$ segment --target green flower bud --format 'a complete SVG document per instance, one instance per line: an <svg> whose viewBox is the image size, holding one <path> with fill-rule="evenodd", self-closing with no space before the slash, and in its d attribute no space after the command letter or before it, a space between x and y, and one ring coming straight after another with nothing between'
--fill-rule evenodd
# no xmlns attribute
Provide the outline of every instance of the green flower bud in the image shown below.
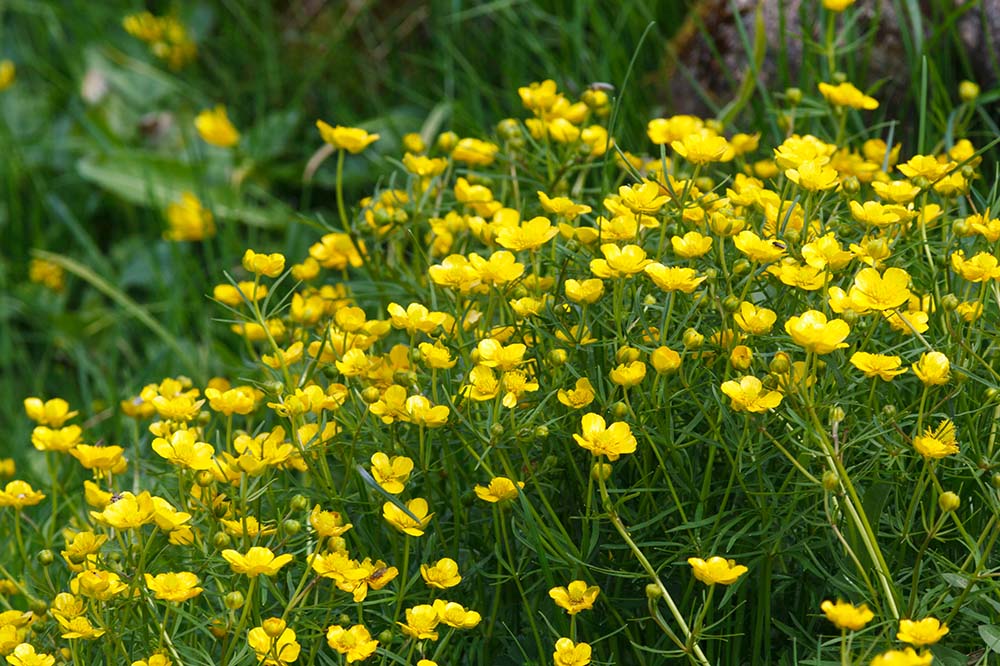
<svg viewBox="0 0 1000 666"><path fill-rule="evenodd" d="M290 509L294 512L300 512L309 508L309 502L308 498L301 494L297 494L290 500Z"/></svg>
<svg viewBox="0 0 1000 666"><path fill-rule="evenodd" d="M224 603L227 608L231 610L237 610L243 607L245 600L244 595L239 590L233 591L225 595L224 599Z"/></svg>
<svg viewBox="0 0 1000 666"><path fill-rule="evenodd" d="M959 97L963 102L968 103L977 99L980 93L980 87L974 82L967 80L962 80L959 85Z"/></svg>
<svg viewBox="0 0 1000 666"><path fill-rule="evenodd" d="M803 96L802 90L796 87L790 87L785 90L785 98L789 105L794 107L801 103Z"/></svg>
<svg viewBox="0 0 1000 666"><path fill-rule="evenodd" d="M217 532L213 537L212 541L215 548L219 550L227 548L231 545L231 538L226 532Z"/></svg>
<svg viewBox="0 0 1000 666"><path fill-rule="evenodd" d="M839 479L837 474L832 470L826 470L822 477L822 485L827 492L834 492L839 486Z"/></svg>
<svg viewBox="0 0 1000 666"><path fill-rule="evenodd" d="M606 481L610 478L612 471L612 465L609 463L595 463L591 466L590 475L591 479L597 481L602 479Z"/></svg>
<svg viewBox="0 0 1000 666"><path fill-rule="evenodd" d="M938 505L942 512L951 512L957 510L961 503L960 497L955 493L950 491L946 491L939 496L938 501Z"/></svg>
<svg viewBox="0 0 1000 666"><path fill-rule="evenodd" d="M286 519L282 524L283 532L289 536L293 536L297 534L301 531L302 526L300 521L293 519Z"/></svg>
<svg viewBox="0 0 1000 666"><path fill-rule="evenodd" d="M663 594L661 589L657 584L651 583L646 585L645 592L647 599L652 600L657 600L662 598Z"/></svg>
<svg viewBox="0 0 1000 666"><path fill-rule="evenodd" d="M54 552L48 549L45 549L38 552L37 557L38 561L41 565L46 567L50 565L54 562L55 558Z"/></svg>

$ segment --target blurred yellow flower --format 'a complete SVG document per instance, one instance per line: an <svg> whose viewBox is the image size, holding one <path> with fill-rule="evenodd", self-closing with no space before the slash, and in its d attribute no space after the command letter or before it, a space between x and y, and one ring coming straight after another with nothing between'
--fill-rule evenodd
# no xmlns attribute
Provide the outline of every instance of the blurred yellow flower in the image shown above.
<svg viewBox="0 0 1000 666"><path fill-rule="evenodd" d="M377 134L370 134L365 130L360 128L340 126L334 127L321 120L317 120L316 125L324 142L339 150L346 150L353 154L358 154L381 137Z"/></svg>
<svg viewBox="0 0 1000 666"><path fill-rule="evenodd" d="M941 352L937 351L923 353L920 358L912 367L915 375L920 379L923 384L929 386L946 384L950 378L950 362L947 356Z"/></svg>
<svg viewBox="0 0 1000 666"><path fill-rule="evenodd" d="M194 124L202 140L211 145L219 147L228 148L237 144L241 136L229 119L225 107L218 104L214 109L201 111L195 119Z"/></svg>
<svg viewBox="0 0 1000 666"><path fill-rule="evenodd" d="M885 381L890 381L897 376L906 372L907 368L900 367L901 363L901 357L863 352L855 352L848 361L864 374L868 378L880 378Z"/></svg>
<svg viewBox="0 0 1000 666"><path fill-rule="evenodd" d="M348 664L364 660L373 655L380 641L371 638L369 630L363 625L358 624L345 629L339 625L333 625L328 627L326 635L328 645L337 652L344 655Z"/></svg>
<svg viewBox="0 0 1000 666"><path fill-rule="evenodd" d="M897 639L917 647L935 644L945 635L949 632L949 628L934 617L929 617L919 620L904 619L900 620L900 626Z"/></svg>
<svg viewBox="0 0 1000 666"><path fill-rule="evenodd" d="M916 451L926 459L939 459L959 452L955 431L955 426L951 420L945 419L935 428L928 427L922 435L915 436L912 443Z"/></svg>
<svg viewBox="0 0 1000 666"><path fill-rule="evenodd" d="M864 94L852 84L848 82L843 82L837 85L821 82L818 85L819 90L826 100L835 106L866 110L873 110L878 108L879 104L877 100ZM835 2L843 3L843 0L824 0L824 6Z"/></svg>
<svg viewBox="0 0 1000 666"><path fill-rule="evenodd" d="M582 611L592 608L600 592L599 585L589 585L583 580L574 580L565 587L555 587L549 590L549 596L570 615L574 615Z"/></svg>
<svg viewBox="0 0 1000 666"><path fill-rule="evenodd" d="M586 666L591 663L592 650L590 645L584 642L574 643L570 638L560 637L555 644L555 651L553 655L554 666Z"/></svg>
<svg viewBox="0 0 1000 666"><path fill-rule="evenodd" d="M839 628L856 631L861 629L874 618L874 613L864 604L856 606L839 599L835 602L827 600L822 602L821 609L829 621Z"/></svg>

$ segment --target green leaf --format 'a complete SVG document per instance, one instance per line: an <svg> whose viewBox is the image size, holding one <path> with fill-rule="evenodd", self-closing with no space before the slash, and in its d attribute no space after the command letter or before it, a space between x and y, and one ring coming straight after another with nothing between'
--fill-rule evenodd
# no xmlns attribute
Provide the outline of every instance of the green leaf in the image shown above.
<svg viewBox="0 0 1000 666"><path fill-rule="evenodd" d="M102 155L91 155L78 160L77 169L82 177L134 204L163 209L168 203L179 200L183 192L195 192L216 218L235 220L251 226L265 228L281 228L294 214L287 206L274 200L261 205L248 204L233 188L226 186L205 187L191 166L175 159L139 151L121 150Z"/></svg>
<svg viewBox="0 0 1000 666"><path fill-rule="evenodd" d="M1000 653L1000 627L993 625L979 625L978 630L980 635L988 648L994 652Z"/></svg>

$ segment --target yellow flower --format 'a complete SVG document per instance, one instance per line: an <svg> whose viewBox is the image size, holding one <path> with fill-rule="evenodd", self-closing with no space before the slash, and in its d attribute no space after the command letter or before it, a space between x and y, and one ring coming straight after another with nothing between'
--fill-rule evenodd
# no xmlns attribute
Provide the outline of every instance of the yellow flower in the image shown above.
<svg viewBox="0 0 1000 666"><path fill-rule="evenodd" d="M235 414L246 415L252 412L256 408L258 400L264 395L259 390L249 386L240 386L223 391L212 387L206 388L205 395L209 402L210 408L227 416Z"/></svg>
<svg viewBox="0 0 1000 666"><path fill-rule="evenodd" d="M440 622L439 614L431 604L422 604L405 610L406 623L396 622L406 635L419 640L438 640L438 634L435 629Z"/></svg>
<svg viewBox="0 0 1000 666"><path fill-rule="evenodd" d="M429 334L445 321L446 315L442 312L430 312L427 307L419 303L410 303L405 309L400 305L394 302L386 306L393 328L406 330L411 335L420 332Z"/></svg>
<svg viewBox="0 0 1000 666"><path fill-rule="evenodd" d="M215 453L214 448L208 443L198 441L198 432L194 430L179 430L171 435L170 440L159 438L154 439L152 443L153 450L161 457L175 465L198 471L211 469L214 464L213 457Z"/></svg>
<svg viewBox="0 0 1000 666"><path fill-rule="evenodd" d="M553 238L559 233L558 228L553 226L548 218L539 216L523 222L519 225L501 228L496 236L496 242L503 247L513 251L536 250Z"/></svg>
<svg viewBox="0 0 1000 666"><path fill-rule="evenodd" d="M874 613L864 604L856 606L839 599L835 602L827 600L822 602L821 608L829 621L839 628L856 631L861 629L874 618Z"/></svg>
<svg viewBox="0 0 1000 666"><path fill-rule="evenodd" d="M112 445L94 445L78 444L68 452L74 457L87 469L96 470L95 475L101 477L105 472L120 473L125 471L127 467L127 460L123 457L124 451L123 447Z"/></svg>
<svg viewBox="0 0 1000 666"><path fill-rule="evenodd" d="M402 162L407 171L422 178L429 178L440 175L447 168L448 160L441 158L432 158L407 152L403 157Z"/></svg>
<svg viewBox="0 0 1000 666"><path fill-rule="evenodd" d="M907 368L900 368L901 358L897 356L892 356L862 352L855 352L849 360L851 364L864 373L867 378L880 378L885 381L890 381L895 377L906 372Z"/></svg>
<svg viewBox="0 0 1000 666"><path fill-rule="evenodd" d="M652 142L656 144L669 144L703 128L705 124L703 120L691 115L676 115L669 118L659 118L649 121L647 128L647 134Z"/></svg>
<svg viewBox="0 0 1000 666"><path fill-rule="evenodd" d="M102 636L107 632L103 629L95 629L86 616L82 616L71 618L65 618L57 613L56 618L60 625L62 630L61 637L65 639L77 639L92 640Z"/></svg>
<svg viewBox="0 0 1000 666"><path fill-rule="evenodd" d="M369 630L361 624L345 629L339 625L333 625L328 628L326 636L328 645L339 653L345 655L347 663L362 661L374 654L379 642L371 637Z"/></svg>
<svg viewBox="0 0 1000 666"><path fill-rule="evenodd" d="M844 250L832 232L818 238L802 247L802 254L806 264L818 269L829 269L833 271L839 270L848 264L855 257L852 252Z"/></svg>
<svg viewBox="0 0 1000 666"><path fill-rule="evenodd" d="M204 588L198 587L199 579L194 573L193 572L164 573L153 576L147 573L144 575L147 588L154 593L156 598L177 603L188 600L201 594Z"/></svg>
<svg viewBox="0 0 1000 666"><path fill-rule="evenodd" d="M125 592L129 586L123 582L117 573L94 569L85 569L77 574L70 582L70 588L73 594L101 601L106 601Z"/></svg>
<svg viewBox="0 0 1000 666"><path fill-rule="evenodd" d="M596 456L605 454L611 462L617 460L621 454L633 453L636 449L636 441L628 424L623 422L615 422L607 426L604 418L594 412L583 415L581 423L583 435L573 434L574 439L581 447L590 451Z"/></svg>
<svg viewBox="0 0 1000 666"><path fill-rule="evenodd" d="M302 646L296 641L296 634L294 630L286 626L285 621L278 618L270 618L262 622L262 626L251 629L248 633L247 640L250 647L256 654L257 660L267 666L285 666L297 660Z"/></svg>
<svg viewBox="0 0 1000 666"><path fill-rule="evenodd" d="M57 293L62 293L65 286L65 271L59 264L39 258L33 258L29 265L29 280L33 283L39 284Z"/></svg>
<svg viewBox="0 0 1000 666"><path fill-rule="evenodd" d="M916 451L926 459L939 459L959 452L959 448L957 443L954 424L951 420L945 419L936 428L926 427L924 434L913 437L913 445Z"/></svg>
<svg viewBox="0 0 1000 666"><path fill-rule="evenodd" d="M758 378L749 375L741 378L738 382L733 380L724 382L721 386L721 391L731 399L731 408L737 411L748 411L754 413L761 413L773 409L779 405L783 397L781 393L777 391L764 390L762 382Z"/></svg>
<svg viewBox="0 0 1000 666"><path fill-rule="evenodd" d="M422 564L420 568L420 572L423 579L429 587L437 589L447 589L458 585L463 577L459 574L458 565L453 559L445 557L439 560L432 565Z"/></svg>
<svg viewBox="0 0 1000 666"><path fill-rule="evenodd" d="M587 406L594 400L595 394L594 389L588 378L582 377L577 380L573 389L559 389L557 393L557 399L564 405L573 409L579 409Z"/></svg>
<svg viewBox="0 0 1000 666"><path fill-rule="evenodd" d="M792 317L785 322L785 329L795 343L802 347L807 351L819 354L827 354L837 349L849 346L843 341L850 332L850 327L845 321L838 319L827 321L826 315L819 311L809 310L799 316Z"/></svg>
<svg viewBox="0 0 1000 666"><path fill-rule="evenodd" d="M744 301L740 305L739 309L733 316L735 322L743 331L752 334L760 335L768 333L771 329L776 320L776 313L768 308L760 308L749 302Z"/></svg>
<svg viewBox="0 0 1000 666"><path fill-rule="evenodd" d="M266 523L262 524L255 516L243 515L237 520L222 519L220 520L227 534L238 537L242 537L246 536L252 538L273 534L277 531L273 524Z"/></svg>
<svg viewBox="0 0 1000 666"><path fill-rule="evenodd" d="M537 195L541 204L543 209L547 212L571 220L582 214L588 213L592 211L591 207L587 205L574 203L572 200L566 197L557 197L551 198L542 191L537 191Z"/></svg>
<svg viewBox="0 0 1000 666"><path fill-rule="evenodd" d="M662 375L674 372L680 368L682 360L678 352L666 346L660 346L651 353L650 358L650 362L657 373Z"/></svg>
<svg viewBox="0 0 1000 666"><path fill-rule="evenodd" d="M971 282L983 282L1000 279L1000 268L997 257L984 252L977 253L971 259L965 260L964 251L959 250L951 254L951 263L953 270L965 279Z"/></svg>
<svg viewBox="0 0 1000 666"><path fill-rule="evenodd" d="M463 138L457 142L451 153L452 159L474 166L486 166L490 164L494 161L496 155L499 151L499 147L495 144L473 138Z"/></svg>
<svg viewBox="0 0 1000 666"><path fill-rule="evenodd" d="M862 203L851 201L850 204L852 215L856 220L877 227L883 227L888 225L900 223L902 220L901 212L904 210L900 206L889 205L885 205L879 202L869 201Z"/></svg>
<svg viewBox="0 0 1000 666"><path fill-rule="evenodd" d="M583 304L593 304L603 295L604 289L603 281L597 278L590 278L580 281L573 279L567 279L564 284L564 287L567 298L574 303Z"/></svg>
<svg viewBox="0 0 1000 666"><path fill-rule="evenodd" d="M469 254L468 263L472 279L486 286L501 286L519 278L524 272L524 265L516 261L515 255L508 251L504 250L492 253L487 260L475 253Z"/></svg>
<svg viewBox="0 0 1000 666"><path fill-rule="evenodd" d="M55 428L61 428L66 421L78 415L78 411L70 411L68 402L60 398L54 398L43 402L42 400L36 397L30 397L25 399L23 403L27 416L40 425Z"/></svg>
<svg viewBox="0 0 1000 666"><path fill-rule="evenodd" d="M476 611L466 609L460 604L439 599L433 601L432 607L438 615L440 622L448 626L461 629L469 629L473 628L479 624L481 620L481 615Z"/></svg>
<svg viewBox="0 0 1000 666"><path fill-rule="evenodd" d="M734 246L752 261L760 263L771 263L781 258L785 253L785 245L773 239L763 239L751 230L743 230L733 238Z"/></svg>
<svg viewBox="0 0 1000 666"><path fill-rule="evenodd" d="M322 510L319 504L316 504L310 514L309 520L310 524L320 537L325 537L340 536L353 527L350 523L344 524L341 516L338 512Z"/></svg>
<svg viewBox="0 0 1000 666"><path fill-rule="evenodd" d="M835 106L866 110L873 110L878 108L879 104L877 100L864 94L852 84L848 82L843 82L835 86L821 81L818 85L819 90L826 100ZM824 0L825 5L832 0Z"/></svg>
<svg viewBox="0 0 1000 666"><path fill-rule="evenodd" d="M519 494L519 490L525 486L523 482L515 482L508 478L504 477L495 477L489 483L488 488L477 484L474 488L475 493L479 499L492 503L504 502L515 499Z"/></svg>
<svg viewBox="0 0 1000 666"><path fill-rule="evenodd" d="M500 390L501 386L492 368L480 364L475 366L469 373L468 382L462 389L462 395L467 396L476 401L484 401L492 399L496 397Z"/></svg>
<svg viewBox="0 0 1000 666"><path fill-rule="evenodd" d="M642 382L646 374L646 365L641 361L635 361L627 363L623 363L617 366L610 371L610 378L616 384L628 388L635 386Z"/></svg>
<svg viewBox="0 0 1000 666"><path fill-rule="evenodd" d="M823 0L823 4L826 9L835 12L842 12L848 7L854 4L855 0Z"/></svg>
<svg viewBox="0 0 1000 666"><path fill-rule="evenodd" d="M294 557L290 554L276 555L267 547L253 546L244 555L233 549L222 550L222 556L230 565L234 573L255 577L260 575L275 576L282 567L291 562Z"/></svg>
<svg viewBox="0 0 1000 666"><path fill-rule="evenodd" d="M362 241L355 242L347 233L329 233L321 237L319 242L312 245L309 250L310 257L314 259L324 268L336 270L343 270L349 265L353 267L360 267L363 263L365 247Z"/></svg>
<svg viewBox="0 0 1000 666"><path fill-rule="evenodd" d="M27 643L21 643L14 647L13 651L5 657L7 662L10 666L52 666L55 662L55 657L45 653L37 653L34 647ZM0 90L4 88L2 78L3 74L2 67L2 63L0 63Z"/></svg>
<svg viewBox="0 0 1000 666"><path fill-rule="evenodd" d="M555 587L549 590L549 595L556 603L560 607L566 610L570 616L592 608L600 592L599 585L589 585L583 580L574 580L566 587Z"/></svg>
<svg viewBox="0 0 1000 666"><path fill-rule="evenodd" d="M656 262L646 264L643 270L657 287L666 292L680 291L684 293L692 293L696 287L708 278L704 276L698 277L694 268L672 266L668 267Z"/></svg>
<svg viewBox="0 0 1000 666"><path fill-rule="evenodd" d="M450 410L447 406L441 405L434 406L425 396L415 395L406 399L404 408L406 412L408 421L419 426L430 428L440 427L447 423Z"/></svg>
<svg viewBox="0 0 1000 666"><path fill-rule="evenodd" d="M872 187L876 194L884 200L888 200L901 205L906 205L913 201L920 191L920 188L912 184L907 180L896 180L891 182L873 181Z"/></svg>
<svg viewBox="0 0 1000 666"><path fill-rule="evenodd" d="M702 165L717 162L726 162L732 160L735 155L733 148L725 138L708 129L702 129L688 134L670 143L674 152L683 157L690 163L696 165Z"/></svg>
<svg viewBox="0 0 1000 666"><path fill-rule="evenodd" d="M16 66L10 59L5 59L0 61L0 91L3 91L12 85L16 77Z"/></svg>
<svg viewBox="0 0 1000 666"><path fill-rule="evenodd" d="M584 642L578 643L574 643L570 638L560 637L555 644L555 651L553 655L554 666L586 666L591 663L592 650L590 645Z"/></svg>
<svg viewBox="0 0 1000 666"><path fill-rule="evenodd" d="M265 253L257 253L251 249L247 249L242 259L242 265L249 272L262 275L273 278L278 276L283 272L285 265L285 257L279 253L263 254Z"/></svg>
<svg viewBox="0 0 1000 666"><path fill-rule="evenodd" d="M734 583L741 576L748 571L748 567L741 565L736 565L734 560L730 560L716 555L706 560L694 557L687 559L693 570L694 576L700 581L708 585L720 584L727 585Z"/></svg>
<svg viewBox="0 0 1000 666"><path fill-rule="evenodd" d="M683 237L675 236L671 237L671 243L674 253L678 256L684 258L695 258L703 256L711 249L713 241L711 237L702 235L696 231L690 231L685 233Z"/></svg>
<svg viewBox="0 0 1000 666"><path fill-rule="evenodd" d="M524 362L523 358L526 351L526 345L518 343L505 346L493 338L485 338L478 343L477 348L479 365L506 371L515 369Z"/></svg>
<svg viewBox="0 0 1000 666"><path fill-rule="evenodd" d="M154 521L155 507L152 497L148 491L144 491L137 496L126 490L118 496L100 512L91 511L90 515L94 520L120 530L136 528Z"/></svg>
<svg viewBox="0 0 1000 666"><path fill-rule="evenodd" d="M837 171L827 165L814 161L807 161L802 163L796 168L785 169L785 176L792 182L809 191L823 191L837 186L839 178Z"/></svg>
<svg viewBox="0 0 1000 666"><path fill-rule="evenodd" d="M216 231L212 212L202 206L201 201L192 192L182 192L180 201L169 203L165 213L169 229L164 235L167 240L176 241L199 241L214 236Z"/></svg>
<svg viewBox="0 0 1000 666"><path fill-rule="evenodd" d="M201 111L195 119L194 124L199 134L203 140L211 145L226 148L236 145L239 141L240 135L229 119L224 106L218 105L214 109Z"/></svg>
<svg viewBox="0 0 1000 666"><path fill-rule="evenodd" d="M3 491L0 491L0 508L5 507L12 507L18 510L28 506L33 506L39 504L46 496L46 495L33 489L27 482L20 480L15 480L7 483Z"/></svg>
<svg viewBox="0 0 1000 666"><path fill-rule="evenodd" d="M384 452L377 452L371 456L371 469L373 477L385 491L396 495L403 491L414 466L413 460L405 456L394 456L390 459Z"/></svg>
<svg viewBox="0 0 1000 666"><path fill-rule="evenodd" d="M621 204L637 215L656 215L668 200L667 195L661 193L660 185L652 181L646 181L632 186L619 186L619 195Z"/></svg>
<svg viewBox="0 0 1000 666"><path fill-rule="evenodd" d="M941 385L946 384L950 378L950 362L947 356L941 352L935 351L923 353L917 363L913 364L912 368L915 374L925 386Z"/></svg>
<svg viewBox="0 0 1000 666"><path fill-rule="evenodd" d="M869 267L861 270L854 279L854 284L848 292L848 297L856 304L865 310L876 310L881 311L895 309L909 300L911 294L908 288L910 277L906 271L895 267L886 269L882 275L874 268Z"/></svg>
<svg viewBox="0 0 1000 666"><path fill-rule="evenodd" d="M826 283L827 276L824 270L816 268L812 266L799 264L792 259L787 258L779 265L772 265L767 268L767 272L777 277L783 284L808 291L820 290Z"/></svg>
<svg viewBox="0 0 1000 666"><path fill-rule="evenodd" d="M918 621L906 619L900 620L900 626L897 639L917 647L935 644L945 635L949 632L949 628L934 617L928 617Z"/></svg>
<svg viewBox="0 0 1000 666"><path fill-rule="evenodd" d="M932 653L925 651L919 654L915 652L913 648L908 647L903 650L890 650L875 657L872 661L870 666L931 666L933 659Z"/></svg>
<svg viewBox="0 0 1000 666"><path fill-rule="evenodd" d="M377 134L369 134L365 129L350 127L339 126L334 127L321 120L317 120L316 125L324 142L339 150L346 150L353 154L358 154L381 137Z"/></svg>
<svg viewBox="0 0 1000 666"><path fill-rule="evenodd" d="M383 516L392 526L408 535L418 537L423 535L425 530L434 514L428 512L428 505L426 500L422 498L413 498L405 504L413 518L392 502L385 502L383 506Z"/></svg>

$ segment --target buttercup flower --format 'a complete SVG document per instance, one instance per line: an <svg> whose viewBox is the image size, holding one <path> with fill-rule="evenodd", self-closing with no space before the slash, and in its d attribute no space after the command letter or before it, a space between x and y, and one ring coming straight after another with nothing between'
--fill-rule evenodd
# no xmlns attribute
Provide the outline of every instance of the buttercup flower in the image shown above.
<svg viewBox="0 0 1000 666"><path fill-rule="evenodd" d="M339 653L345 655L347 663L353 663L357 661L362 661L374 654L379 642L372 638L367 628L359 624L346 629L337 624L329 627L326 634L328 645Z"/></svg>
<svg viewBox="0 0 1000 666"><path fill-rule="evenodd" d="M440 621L439 614L431 604L422 604L405 610L406 623L398 622L399 626L406 635L419 640L438 640L438 634L436 628Z"/></svg>
<svg viewBox="0 0 1000 666"><path fill-rule="evenodd" d="M222 556L230 565L234 573L242 574L252 577L262 575L275 576L281 568L293 560L292 554L284 554L277 556L267 547L252 546L245 555L233 549L222 550Z"/></svg>
<svg viewBox="0 0 1000 666"><path fill-rule="evenodd" d="M945 419L935 428L928 427L923 434L913 437L913 446L919 454L928 459L936 459L945 457L959 452L959 448L957 443L954 424L951 420Z"/></svg>
<svg viewBox="0 0 1000 666"><path fill-rule="evenodd" d="M148 574L144 574L146 585L158 599L179 603L197 596L202 592L204 588L198 587L199 579L194 573L186 572L159 574L155 576Z"/></svg>
<svg viewBox="0 0 1000 666"><path fill-rule="evenodd" d="M785 330L792 337L793 341L807 351L819 354L827 354L837 349L849 346L843 341L850 332L850 327L845 321L838 319L828 321L824 313L814 310L809 310L799 316L791 317L785 324Z"/></svg>
<svg viewBox="0 0 1000 666"><path fill-rule="evenodd" d="M492 479L487 487L476 485L474 490L479 499L492 503L504 502L515 499L518 495L520 489L524 487L524 482L515 482L508 478L504 477L496 477Z"/></svg>
<svg viewBox="0 0 1000 666"><path fill-rule="evenodd" d="M284 620L277 618L270 618L263 621L262 626L253 628L248 632L247 641L259 661L265 666L285 666L297 661L302 646L296 641L296 632L287 626Z"/></svg>
<svg viewBox="0 0 1000 666"><path fill-rule="evenodd" d="M874 613L864 604L856 606L839 599L835 602L827 600L822 602L821 608L829 621L839 628L856 631L861 629L874 618Z"/></svg>
<svg viewBox="0 0 1000 666"><path fill-rule="evenodd" d="M566 610L570 616L592 608L600 592L599 585L588 585L585 581L575 580L565 587L556 587L549 590L549 596L555 601L557 605Z"/></svg>
<svg viewBox="0 0 1000 666"><path fill-rule="evenodd" d="M28 397L23 402L26 414L39 425L54 428L61 428L66 421L78 415L78 411L70 411L68 402L60 398L54 398L43 402L42 400L36 397Z"/></svg>
<svg viewBox="0 0 1000 666"><path fill-rule="evenodd" d="M245 269L251 273L258 274L273 278L278 276L283 272L285 265L285 257L279 253L263 254L265 253L257 253L251 249L247 249L242 259L242 264Z"/></svg>
<svg viewBox="0 0 1000 666"><path fill-rule="evenodd" d="M353 154L358 154L381 137L377 134L369 134L365 129L350 127L339 126L334 127L321 120L317 120L316 125L323 141L340 150L346 150Z"/></svg>
<svg viewBox="0 0 1000 666"><path fill-rule="evenodd" d="M429 587L437 589L447 589L458 585L463 577L459 574L458 565L453 559L445 557L439 560L433 565L422 564L420 568L421 577Z"/></svg>
<svg viewBox="0 0 1000 666"><path fill-rule="evenodd" d="M195 120L195 127L203 140L211 145L226 148L236 145L239 141L240 135L229 119L224 106L219 105L211 110L205 110L198 114Z"/></svg>
<svg viewBox="0 0 1000 666"><path fill-rule="evenodd" d="M672 266L668 267L656 262L651 262L644 267L644 271L658 288L666 292L680 291L684 293L692 293L696 287L708 278L704 276L698 277L696 272L693 268Z"/></svg>
<svg viewBox="0 0 1000 666"><path fill-rule="evenodd" d="M906 368L900 367L901 361L900 357L862 352L855 352L850 359L850 363L863 372L866 377L871 378L878 377L885 381L890 381L895 377L906 372Z"/></svg>
<svg viewBox="0 0 1000 666"><path fill-rule="evenodd" d="M821 81L818 86L820 92L829 102L835 106L847 107L866 110L873 110L879 107L878 101L869 96L865 95L852 84L848 82L843 82L835 86ZM824 0L825 4L833 0ZM835 0L842 3L842 0Z"/></svg>
<svg viewBox="0 0 1000 666"><path fill-rule="evenodd" d="M569 638L562 637L558 639L555 645L555 651L553 655L554 666L586 666L591 663L592 650L590 645L583 642L579 643L575 643Z"/></svg>
<svg viewBox="0 0 1000 666"><path fill-rule="evenodd" d="M721 386L722 392L731 399L731 407L736 411L748 411L754 413L762 413L775 408L779 405L783 397L781 393L764 389L761 381L753 376L743 376L738 382L732 380L724 382Z"/></svg>
<svg viewBox="0 0 1000 666"><path fill-rule="evenodd" d="M940 385L946 384L950 378L950 362L947 356L941 352L935 351L922 354L920 358L912 367L915 375L927 386Z"/></svg>
<svg viewBox="0 0 1000 666"><path fill-rule="evenodd" d="M865 310L876 310L883 311L897 308L908 301L911 295L908 286L911 276L904 270L895 267L886 269L881 276L875 268L864 268L858 273L848 294L851 301Z"/></svg>
<svg viewBox="0 0 1000 666"><path fill-rule="evenodd" d="M708 585L720 584L727 585L734 583L741 576L748 571L748 567L741 565L736 565L735 561L714 555L707 560L693 557L688 559L688 563L691 565L694 576L700 581Z"/></svg>
<svg viewBox="0 0 1000 666"><path fill-rule="evenodd" d="M762 307L758 307L751 303L745 301L740 303L739 309L733 316L734 321L744 332L757 335L769 333L776 320L776 313L772 310Z"/></svg>
<svg viewBox="0 0 1000 666"><path fill-rule="evenodd" d="M6 656L7 663L11 666L52 666L55 662L55 657L45 653L38 653L32 645L27 643L21 643L14 648L12 653ZM0 82L0 89L2 89L2 82Z"/></svg>
<svg viewBox="0 0 1000 666"><path fill-rule="evenodd" d="M597 278L608 278L629 277L643 271L652 261L648 259L644 250L639 245L629 244L621 248L613 244L603 244L600 249L605 258L601 259L593 259L590 264L591 271Z"/></svg>
<svg viewBox="0 0 1000 666"><path fill-rule="evenodd" d="M18 509L39 504L47 495L33 489L27 482L20 480L15 480L7 483L0 495L0 508L5 507L11 507Z"/></svg>
<svg viewBox="0 0 1000 666"><path fill-rule="evenodd" d="M583 435L573 435L576 442L582 447L590 451L595 455L606 455L611 462L617 460L621 454L633 453L636 448L636 440L626 422L616 422L607 427L603 417L594 413L588 413L582 417L582 427Z"/></svg>
<svg viewBox="0 0 1000 666"><path fill-rule="evenodd" d="M871 666L930 666L933 661L933 654L927 651L917 654L912 647L908 647L903 650L890 650L881 654L876 656L871 662Z"/></svg>
<svg viewBox="0 0 1000 666"><path fill-rule="evenodd" d="M406 506L409 511L417 520L412 517L391 502L384 502L383 507L383 518L398 530L408 535L418 537L423 535L425 530L434 514L428 512L428 504L424 498L414 498L407 502Z"/></svg>
<svg viewBox="0 0 1000 666"><path fill-rule="evenodd" d="M896 639L918 647L935 644L945 635L949 632L949 628L933 616L919 620L900 619L900 628Z"/></svg>

